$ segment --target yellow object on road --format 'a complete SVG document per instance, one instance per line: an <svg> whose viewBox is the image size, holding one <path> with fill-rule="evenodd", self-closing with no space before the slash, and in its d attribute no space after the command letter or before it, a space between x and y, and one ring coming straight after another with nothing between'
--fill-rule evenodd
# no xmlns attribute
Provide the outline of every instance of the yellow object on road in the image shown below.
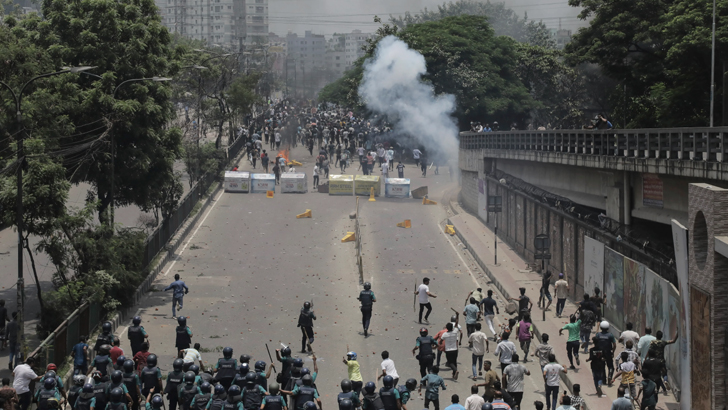
<svg viewBox="0 0 728 410"><path fill-rule="evenodd" d="M341 241L342 243L346 242L355 241L356 239L355 232L347 232L347 233L344 238L343 237Z"/></svg>
<svg viewBox="0 0 728 410"><path fill-rule="evenodd" d="M375 196L375 191L374 187L371 187L370 190L370 196L369 201L372 202L376 201Z"/></svg>
<svg viewBox="0 0 728 410"><path fill-rule="evenodd" d="M309 209L307 209L304 213L300 214L297 215L296 218L312 218L312 211Z"/></svg>
<svg viewBox="0 0 728 410"><path fill-rule="evenodd" d="M437 205L437 202L427 199L426 195L424 198L423 196L423 200L422 204L425 205Z"/></svg>
<svg viewBox="0 0 728 410"><path fill-rule="evenodd" d="M396 224L397 227L410 228L411 228L411 220L407 219L403 222L399 223Z"/></svg>
<svg viewBox="0 0 728 410"><path fill-rule="evenodd" d="M451 235L451 236L455 235L454 225L446 225L445 233Z"/></svg>
<svg viewBox="0 0 728 410"><path fill-rule="evenodd" d="M274 192L276 191L267 191L266 193L266 197L269 198L273 198L274 196Z"/></svg>

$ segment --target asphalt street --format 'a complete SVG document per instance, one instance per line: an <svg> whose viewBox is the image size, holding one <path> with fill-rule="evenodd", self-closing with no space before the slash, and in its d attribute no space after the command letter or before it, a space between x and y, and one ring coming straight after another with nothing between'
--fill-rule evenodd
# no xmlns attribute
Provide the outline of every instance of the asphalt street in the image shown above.
<svg viewBox="0 0 728 410"><path fill-rule="evenodd" d="M437 206L423 206L421 200L377 197L374 203L360 196L360 219L363 244L364 280L370 282L377 298L368 338L364 338L357 296L361 288L354 258L354 242L340 243L346 231L353 231L354 221L348 218L355 209L357 199L317 193L311 187L313 158L300 146L292 151L290 158L304 163L296 169L308 174L309 192L305 194L281 194L278 189L273 199L261 194L219 193L179 250L177 259L166 266L155 283L155 289L138 309L150 338L152 352L158 354L164 374L170 370L174 354L174 330L177 323L172 318L170 293L161 291L178 273L190 288L182 310L194 334L193 342L201 342L205 364L214 365L224 346L233 346L235 358L244 353L269 363L266 343L272 351L288 344L295 353L301 349L301 332L296 326L299 311L304 301L313 301L316 314L314 349L318 358L319 376L316 382L325 408L334 408L340 381L348 376L342 359L348 350L357 351L364 381L375 381L380 371L381 352L388 349L403 383L409 377L419 378L419 366L411 352L420 327L413 309L413 291L425 276L431 278L430 289L438 297L431 300L434 308L427 327L433 335L443 328L455 309L462 312L466 296L479 283L486 291L489 287L482 273L456 238L445 235L443 222L450 211L446 206L456 193L458 183L452 182L446 166L440 175L433 175L434 166L423 179L413 164L406 164L405 177L412 178L412 188L428 185L431 199L439 202ZM459 354L460 379L454 381L442 358L441 374L448 387L440 396L442 408L449 404L451 393L459 394L462 404L470 394L471 356L465 336ZM526 380L524 402L527 409L534 400L543 400L543 383L537 362L526 363L533 375ZM412 229L397 228L396 223L406 219L412 220ZM486 359L497 363L492 340ZM295 219L307 209L312 209L313 219ZM129 350L124 327L119 332L124 350ZM294 353L310 367L312 358L308 354ZM502 313L495 322L504 322L503 297L498 295ZM242 160L240 170L253 170L247 160ZM415 399L409 408L422 408L422 399Z"/></svg>

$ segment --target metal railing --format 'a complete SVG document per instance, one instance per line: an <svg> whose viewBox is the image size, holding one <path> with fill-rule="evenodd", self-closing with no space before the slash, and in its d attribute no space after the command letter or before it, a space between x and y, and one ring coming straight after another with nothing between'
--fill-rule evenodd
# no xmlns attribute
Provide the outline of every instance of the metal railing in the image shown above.
<svg viewBox="0 0 728 410"><path fill-rule="evenodd" d="M364 281L363 261L362 252L362 244L360 232L359 213L359 197L356 197L355 227L355 252L356 262L358 266L359 280L362 285Z"/></svg>
<svg viewBox="0 0 728 410"><path fill-rule="evenodd" d="M629 158L689 160L715 162L723 162L728 151L726 144L728 133L728 127L709 128L634 129L616 130L559 130L537 131L507 131L484 133L464 132L460 133L460 149L470 149L514 150L561 153Z"/></svg>

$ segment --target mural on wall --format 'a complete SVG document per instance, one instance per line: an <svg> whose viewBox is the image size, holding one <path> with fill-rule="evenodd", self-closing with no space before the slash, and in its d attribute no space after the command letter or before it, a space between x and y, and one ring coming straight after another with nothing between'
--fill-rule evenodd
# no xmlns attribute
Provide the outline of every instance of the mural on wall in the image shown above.
<svg viewBox="0 0 728 410"><path fill-rule="evenodd" d="M623 286L624 294L624 310L625 322L632 322L635 330L643 334L645 318L645 295L644 276L645 266L631 259L624 257L624 282Z"/></svg>
<svg viewBox="0 0 728 410"><path fill-rule="evenodd" d="M623 312L624 302L624 256L609 248L605 248L605 260L604 264L605 270L604 274L605 278L605 289L607 300L604 310L604 315L617 329L624 329L624 316Z"/></svg>
<svg viewBox="0 0 728 410"><path fill-rule="evenodd" d="M584 292L593 295L593 290L597 287L604 292L604 256L605 248L604 244L592 238L585 236L584 239Z"/></svg>
<svg viewBox="0 0 728 410"><path fill-rule="evenodd" d="M668 319L664 324L662 330L664 335L663 339L672 340L678 334L679 328L680 307L681 301L680 296L676 288L665 281L663 281L668 293L667 307L668 315ZM665 349L665 358L667 363L668 371L675 375L680 374L680 345L677 343Z"/></svg>
<svg viewBox="0 0 728 410"><path fill-rule="evenodd" d="M665 314L666 310L665 307L667 303L667 287L663 285L665 281L653 271L646 269L644 277L645 289L645 327L651 327L653 336L657 330L662 330L666 319ZM640 334L644 334L644 329L637 330Z"/></svg>

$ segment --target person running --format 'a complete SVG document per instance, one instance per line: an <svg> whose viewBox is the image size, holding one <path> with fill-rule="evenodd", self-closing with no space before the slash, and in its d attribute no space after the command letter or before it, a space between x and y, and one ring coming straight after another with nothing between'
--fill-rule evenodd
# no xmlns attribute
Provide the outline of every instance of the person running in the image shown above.
<svg viewBox="0 0 728 410"><path fill-rule="evenodd" d="M466 321L466 329L468 338L475 330L475 326L479 318L480 314L480 309L478 305L477 299L474 297L470 297L469 304L465 306L463 313L465 317ZM468 346L472 347L471 342Z"/></svg>
<svg viewBox="0 0 728 410"><path fill-rule="evenodd" d="M564 274L559 272L559 278L556 282L554 286L557 300L556 309L556 317L561 318L565 305L566 299L568 296L569 287L568 282L564 278Z"/></svg>
<svg viewBox="0 0 728 410"><path fill-rule="evenodd" d="M433 367L430 374L425 375L422 379L417 392L421 395L422 388L424 385L426 389L424 407L429 409L430 402L434 404L434 410L439 410L439 389L446 390L446 385L443 379L438 375L439 371L438 367Z"/></svg>
<svg viewBox="0 0 728 410"><path fill-rule="evenodd" d="M626 346L628 341L632 341L632 346L637 346L639 342L640 337L638 333L633 330L634 326L632 322L627 322L625 325L626 329L620 335L618 339L619 342Z"/></svg>
<svg viewBox="0 0 728 410"><path fill-rule="evenodd" d="M639 402L641 410L655 410L658 401L657 388L656 384L645 374L642 381L640 383L639 387L635 400Z"/></svg>
<svg viewBox="0 0 728 410"><path fill-rule="evenodd" d="M667 370L665 357L664 353L666 346L672 344L676 343L678 336L677 332L674 339L667 341L663 340L663 331L657 331L655 337L656 335L656 340L651 341L648 351L655 351L654 357L662 363L661 373L665 387L670 391L670 386L667 377Z"/></svg>
<svg viewBox="0 0 728 410"><path fill-rule="evenodd" d="M642 362L647 358L647 355L651 342L657 339L652 335L652 331L651 327L645 327L645 335L640 338L637 346L637 350L639 354Z"/></svg>
<svg viewBox="0 0 728 410"><path fill-rule="evenodd" d="M453 375L453 379L457 380L459 373L457 369L458 345L458 337L459 331L455 330L452 323L447 323L446 327L447 331L442 336L445 345L446 367L452 369Z"/></svg>
<svg viewBox="0 0 728 410"><path fill-rule="evenodd" d="M347 366L348 374L348 379L351 381L352 389L358 396L360 394L363 386L363 379L361 375L360 366L357 360L357 355L354 351L349 351L343 359L343 363ZM348 345L347 348L348 351Z"/></svg>
<svg viewBox="0 0 728 410"><path fill-rule="evenodd" d="M581 320L577 320L575 315L570 315L570 323L563 326L559 331L559 336L563 336L563 331L566 330L569 332L566 344L567 353L570 364L570 369L575 369L574 362L575 358L577 365L580 365L579 354L580 328L581 324Z"/></svg>
<svg viewBox="0 0 728 410"><path fill-rule="evenodd" d="M498 306L496 301L492 297L493 291L488 289L486 298L482 299L480 303L483 308L483 314L487 325L490 331L493 335L493 340L495 341L497 337L497 334L494 327L493 322L494 317L496 313L500 314Z"/></svg>
<svg viewBox="0 0 728 410"><path fill-rule="evenodd" d="M621 376L620 388L629 389L631 397L636 397L635 372L637 369L635 363L629 360L629 354L623 351L620 355L621 362L617 368L617 372L611 379L609 384L613 384L616 379Z"/></svg>
<svg viewBox="0 0 728 410"><path fill-rule="evenodd" d="M476 380L478 375L482 375L483 359L485 353L489 353L489 343L486 335L481 330L481 323L475 323L475 331L469 336L468 340L472 350L472 379ZM476 364L478 372L476 375Z"/></svg>
<svg viewBox="0 0 728 410"><path fill-rule="evenodd" d="M512 363L505 368L503 374L503 385L505 385L509 394L513 397L516 407L520 409L520 405L523 397L525 375L531 375L530 371L524 366L519 363L519 354L513 354L512 359Z"/></svg>
<svg viewBox="0 0 728 410"><path fill-rule="evenodd" d="M546 305L542 308L545 310L547 310L552 302L552 297L549 289L551 282L551 276L552 276L551 272L547 270L543 275L538 304L540 306ZM548 299L548 303L546 304L546 299Z"/></svg>
<svg viewBox="0 0 728 410"><path fill-rule="evenodd" d="M313 321L317 319L313 310L311 302L305 301L299 315L297 327L301 328L302 337L301 342L302 344L301 353L314 353L311 346L314 341Z"/></svg>
<svg viewBox="0 0 728 410"><path fill-rule="evenodd" d="M420 306L419 313L419 319L418 323L422 325L422 315L426 307L428 312L425 315L425 322L429 323L428 319L430 314L432 310L432 306L429 301L429 297L436 298L436 295L429 292L429 288L430 278L425 277L422 284L420 284L418 288L414 292L418 297Z"/></svg>
<svg viewBox="0 0 728 410"><path fill-rule="evenodd" d="M520 346L524 353L524 363L529 361L527 359L530 348L531 342L534 336L530 315L525 315L518 325L518 338Z"/></svg>
<svg viewBox="0 0 728 410"><path fill-rule="evenodd" d="M372 312L373 304L377 301L375 296L371 289L371 284L367 282L363 284L364 289L360 293L357 299L360 301L361 305L360 309L362 313L362 322L364 334L365 337L368 337L368 331L370 323Z"/></svg>
<svg viewBox="0 0 728 410"><path fill-rule="evenodd" d="M404 170L405 166L400 160L397 166L398 178L404 178Z"/></svg>
<svg viewBox="0 0 728 410"><path fill-rule="evenodd" d="M603 357L608 370L606 380L610 381L614 372L614 354L616 347L616 338L609 332L610 326L606 320L600 323L600 332L596 334L595 347L602 352ZM611 382L609 384L611 387Z"/></svg>
<svg viewBox="0 0 728 410"><path fill-rule="evenodd" d="M536 347L536 351L534 354L539 360L539 364L542 371L545 366L549 363L548 359L549 355L553 354L553 347L548 344L549 339L549 335L544 332L541 336L541 343Z"/></svg>
<svg viewBox="0 0 728 410"><path fill-rule="evenodd" d="M546 404L547 409L556 409L557 399L558 401L558 395L560 376L561 371L565 374L569 373L565 368L556 362L555 355L551 354L549 357L549 363L544 367L543 374L545 380Z"/></svg>
<svg viewBox="0 0 728 410"><path fill-rule="evenodd" d="M380 365L382 372L377 378L377 381L382 378L387 376L391 376L393 380L393 385L396 386L399 380L399 376L396 370L395 365L393 360L389 358L389 352L385 350L380 354L383 360Z"/></svg>
<svg viewBox="0 0 728 410"><path fill-rule="evenodd" d="M420 335L416 340L416 345L412 350L413 357L419 348L420 353L417 357L420 367L420 371L421 377L423 377L432 370L435 357L434 349L438 348L438 343L432 336L428 336L428 329L424 327L419 330Z"/></svg>
<svg viewBox="0 0 728 410"><path fill-rule="evenodd" d="M180 280L180 275L175 273L174 277L175 281L174 281L162 291L173 290L172 309L172 318L175 319L177 318L176 309L178 305L178 310L182 310L183 306L183 299L184 295L188 293L189 289L185 283Z"/></svg>
<svg viewBox="0 0 728 410"><path fill-rule="evenodd" d="M517 353L516 347L514 343L509 340L510 333L504 333L502 336L502 340L499 342L495 351L495 354L499 359L500 362L502 373L508 365L512 363L512 356Z"/></svg>
<svg viewBox="0 0 728 410"><path fill-rule="evenodd" d="M519 306L518 316L517 320L520 321L525 314L530 314L532 307L532 303L529 297L525 295L526 288L522 287L520 289L519 287L520 295L518 298L511 298L508 300L517 301Z"/></svg>
<svg viewBox="0 0 728 410"><path fill-rule="evenodd" d="M422 154L422 153L419 149L415 148L412 152L413 158L417 167L421 166L420 165L420 158Z"/></svg>
<svg viewBox="0 0 728 410"><path fill-rule="evenodd" d="M86 342L86 335L81 335L77 344L73 346L71 354L74 360L74 376L79 374L86 375L88 372L88 350L89 346Z"/></svg>

